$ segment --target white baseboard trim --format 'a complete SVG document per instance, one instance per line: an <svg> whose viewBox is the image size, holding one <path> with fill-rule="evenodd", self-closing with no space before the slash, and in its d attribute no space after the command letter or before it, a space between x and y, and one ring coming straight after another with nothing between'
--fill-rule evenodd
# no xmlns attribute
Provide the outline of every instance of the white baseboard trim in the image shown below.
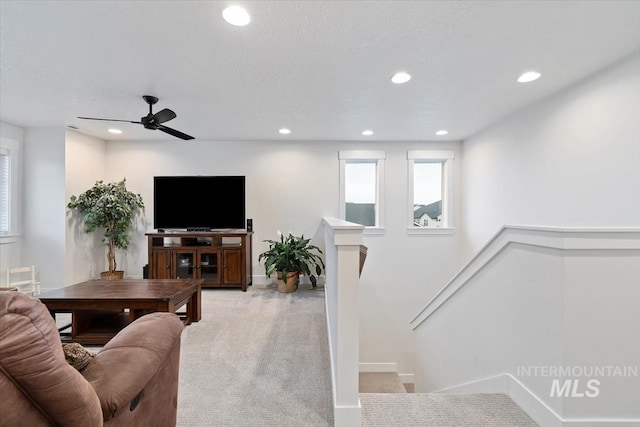
<svg viewBox="0 0 640 427"><path fill-rule="evenodd" d="M334 427L352 427L361 425L361 414L362 410L359 398L357 406L334 406Z"/></svg>
<svg viewBox="0 0 640 427"><path fill-rule="evenodd" d="M392 372L397 373L397 363L364 363L360 362L359 365L359 372L373 373Z"/></svg>
<svg viewBox="0 0 640 427"><path fill-rule="evenodd" d="M508 394L508 383L507 374L503 374L469 382L435 391L435 393L501 393Z"/></svg>
<svg viewBox="0 0 640 427"><path fill-rule="evenodd" d="M252 285L256 288L273 288L277 286L277 278L274 273L270 278L265 275L252 275ZM300 283L301 286L312 285L308 277L302 277ZM325 283L325 276L319 276L317 283L318 287L323 287Z"/></svg>
<svg viewBox="0 0 640 427"><path fill-rule="evenodd" d="M268 279L266 275L253 275L252 278L252 286L256 287L257 288L265 288L273 286L276 286L277 282L277 280L273 277L269 278Z"/></svg>
<svg viewBox="0 0 640 427"><path fill-rule="evenodd" d="M277 287L277 285L276 284L266 283L259 283L253 282L252 285L253 288L260 289L276 289Z"/></svg>
<svg viewBox="0 0 640 427"><path fill-rule="evenodd" d="M622 424L640 426L640 419L586 418L563 418L537 396L521 382L510 374L506 373L435 391L439 393L505 393L517 404L537 423L541 426L558 427L580 426L585 427L601 427L618 425Z"/></svg>
<svg viewBox="0 0 640 427"><path fill-rule="evenodd" d="M415 379L415 374L402 374L398 373L397 363L393 362L389 362L387 363L359 363L359 372L366 373L397 373L402 383L405 384L409 383L410 384L414 383Z"/></svg>

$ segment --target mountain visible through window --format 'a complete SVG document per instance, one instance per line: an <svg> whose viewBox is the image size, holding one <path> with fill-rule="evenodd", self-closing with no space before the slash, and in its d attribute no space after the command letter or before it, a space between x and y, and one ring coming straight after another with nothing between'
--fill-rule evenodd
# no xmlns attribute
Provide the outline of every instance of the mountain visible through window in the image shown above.
<svg viewBox="0 0 640 427"><path fill-rule="evenodd" d="M347 162L345 165L345 184L346 220L352 222L368 226L376 226L376 162Z"/></svg>
<svg viewBox="0 0 640 427"><path fill-rule="evenodd" d="M417 227L442 227L442 219L442 163L438 162L422 162L416 161L414 164L413 206L414 218L413 225Z"/></svg>

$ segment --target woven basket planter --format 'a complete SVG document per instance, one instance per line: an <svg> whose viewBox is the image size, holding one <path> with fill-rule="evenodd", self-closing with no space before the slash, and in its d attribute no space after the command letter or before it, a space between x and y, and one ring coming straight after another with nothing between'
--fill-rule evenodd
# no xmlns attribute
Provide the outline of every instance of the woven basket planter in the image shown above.
<svg viewBox="0 0 640 427"><path fill-rule="evenodd" d="M100 278L106 280L122 280L124 276L124 271L122 270L117 270L112 272L110 271L105 271L100 273Z"/></svg>
<svg viewBox="0 0 640 427"><path fill-rule="evenodd" d="M282 274L278 271L278 291L282 293L290 293L296 291L298 283L299 277L299 273L288 273L286 282L282 278Z"/></svg>

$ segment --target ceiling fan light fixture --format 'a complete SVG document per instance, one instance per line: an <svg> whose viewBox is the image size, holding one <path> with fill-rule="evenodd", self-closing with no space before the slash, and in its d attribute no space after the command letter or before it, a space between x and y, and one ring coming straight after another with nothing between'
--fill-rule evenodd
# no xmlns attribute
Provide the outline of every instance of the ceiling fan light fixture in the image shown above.
<svg viewBox="0 0 640 427"><path fill-rule="evenodd" d="M541 73L540 73L536 71L529 71L524 73L518 77L517 81L521 83L525 83L534 81L541 77Z"/></svg>
<svg viewBox="0 0 640 427"><path fill-rule="evenodd" d="M232 25L237 26L245 26L249 24L251 19L247 11L243 8L239 6L231 6L224 9L222 13L223 17L225 21Z"/></svg>
<svg viewBox="0 0 640 427"><path fill-rule="evenodd" d="M392 82L396 84L402 84L407 82L411 79L411 75L405 72L399 72L395 74L394 74L392 78L391 79Z"/></svg>
<svg viewBox="0 0 640 427"><path fill-rule="evenodd" d="M145 102L149 105L149 113L145 116L141 117L140 121L124 120L120 119L100 118L78 116L79 119L104 121L121 122L140 124L144 126L144 128L152 130L158 130L178 138L185 140L190 140L195 139L194 137L166 126L163 123L167 122L177 117L175 112L166 108L154 114L152 110L154 105L158 102L158 98L150 95L144 95L143 98Z"/></svg>

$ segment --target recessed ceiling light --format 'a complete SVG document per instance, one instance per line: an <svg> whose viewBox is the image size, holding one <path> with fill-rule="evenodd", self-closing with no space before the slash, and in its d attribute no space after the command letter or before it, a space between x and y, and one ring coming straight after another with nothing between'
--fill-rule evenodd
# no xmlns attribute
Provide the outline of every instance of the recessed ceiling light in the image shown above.
<svg viewBox="0 0 640 427"><path fill-rule="evenodd" d="M223 10L223 18L229 23L235 26L244 26L248 25L250 21L250 17L248 13L244 8L237 6L230 6Z"/></svg>
<svg viewBox="0 0 640 427"><path fill-rule="evenodd" d="M290 134L291 132L292 131L286 128L283 128L279 130L279 133L282 134Z"/></svg>
<svg viewBox="0 0 640 427"><path fill-rule="evenodd" d="M392 82L396 84L400 84L408 82L411 78L411 77L408 73L402 72L397 72L391 79Z"/></svg>
<svg viewBox="0 0 640 427"><path fill-rule="evenodd" d="M538 79L542 75L538 72L534 71L530 71L522 74L517 80L519 82L524 83L533 81Z"/></svg>
<svg viewBox="0 0 640 427"><path fill-rule="evenodd" d="M112 128L108 129L108 132L114 134L122 134L122 131L118 129Z"/></svg>
<svg viewBox="0 0 640 427"><path fill-rule="evenodd" d="M370 135L374 134L374 132L370 130L364 130L362 133L362 135L366 136L370 136Z"/></svg>
<svg viewBox="0 0 640 427"><path fill-rule="evenodd" d="M446 130L440 130L436 132L435 133L435 134L440 136L448 134L448 131Z"/></svg>

